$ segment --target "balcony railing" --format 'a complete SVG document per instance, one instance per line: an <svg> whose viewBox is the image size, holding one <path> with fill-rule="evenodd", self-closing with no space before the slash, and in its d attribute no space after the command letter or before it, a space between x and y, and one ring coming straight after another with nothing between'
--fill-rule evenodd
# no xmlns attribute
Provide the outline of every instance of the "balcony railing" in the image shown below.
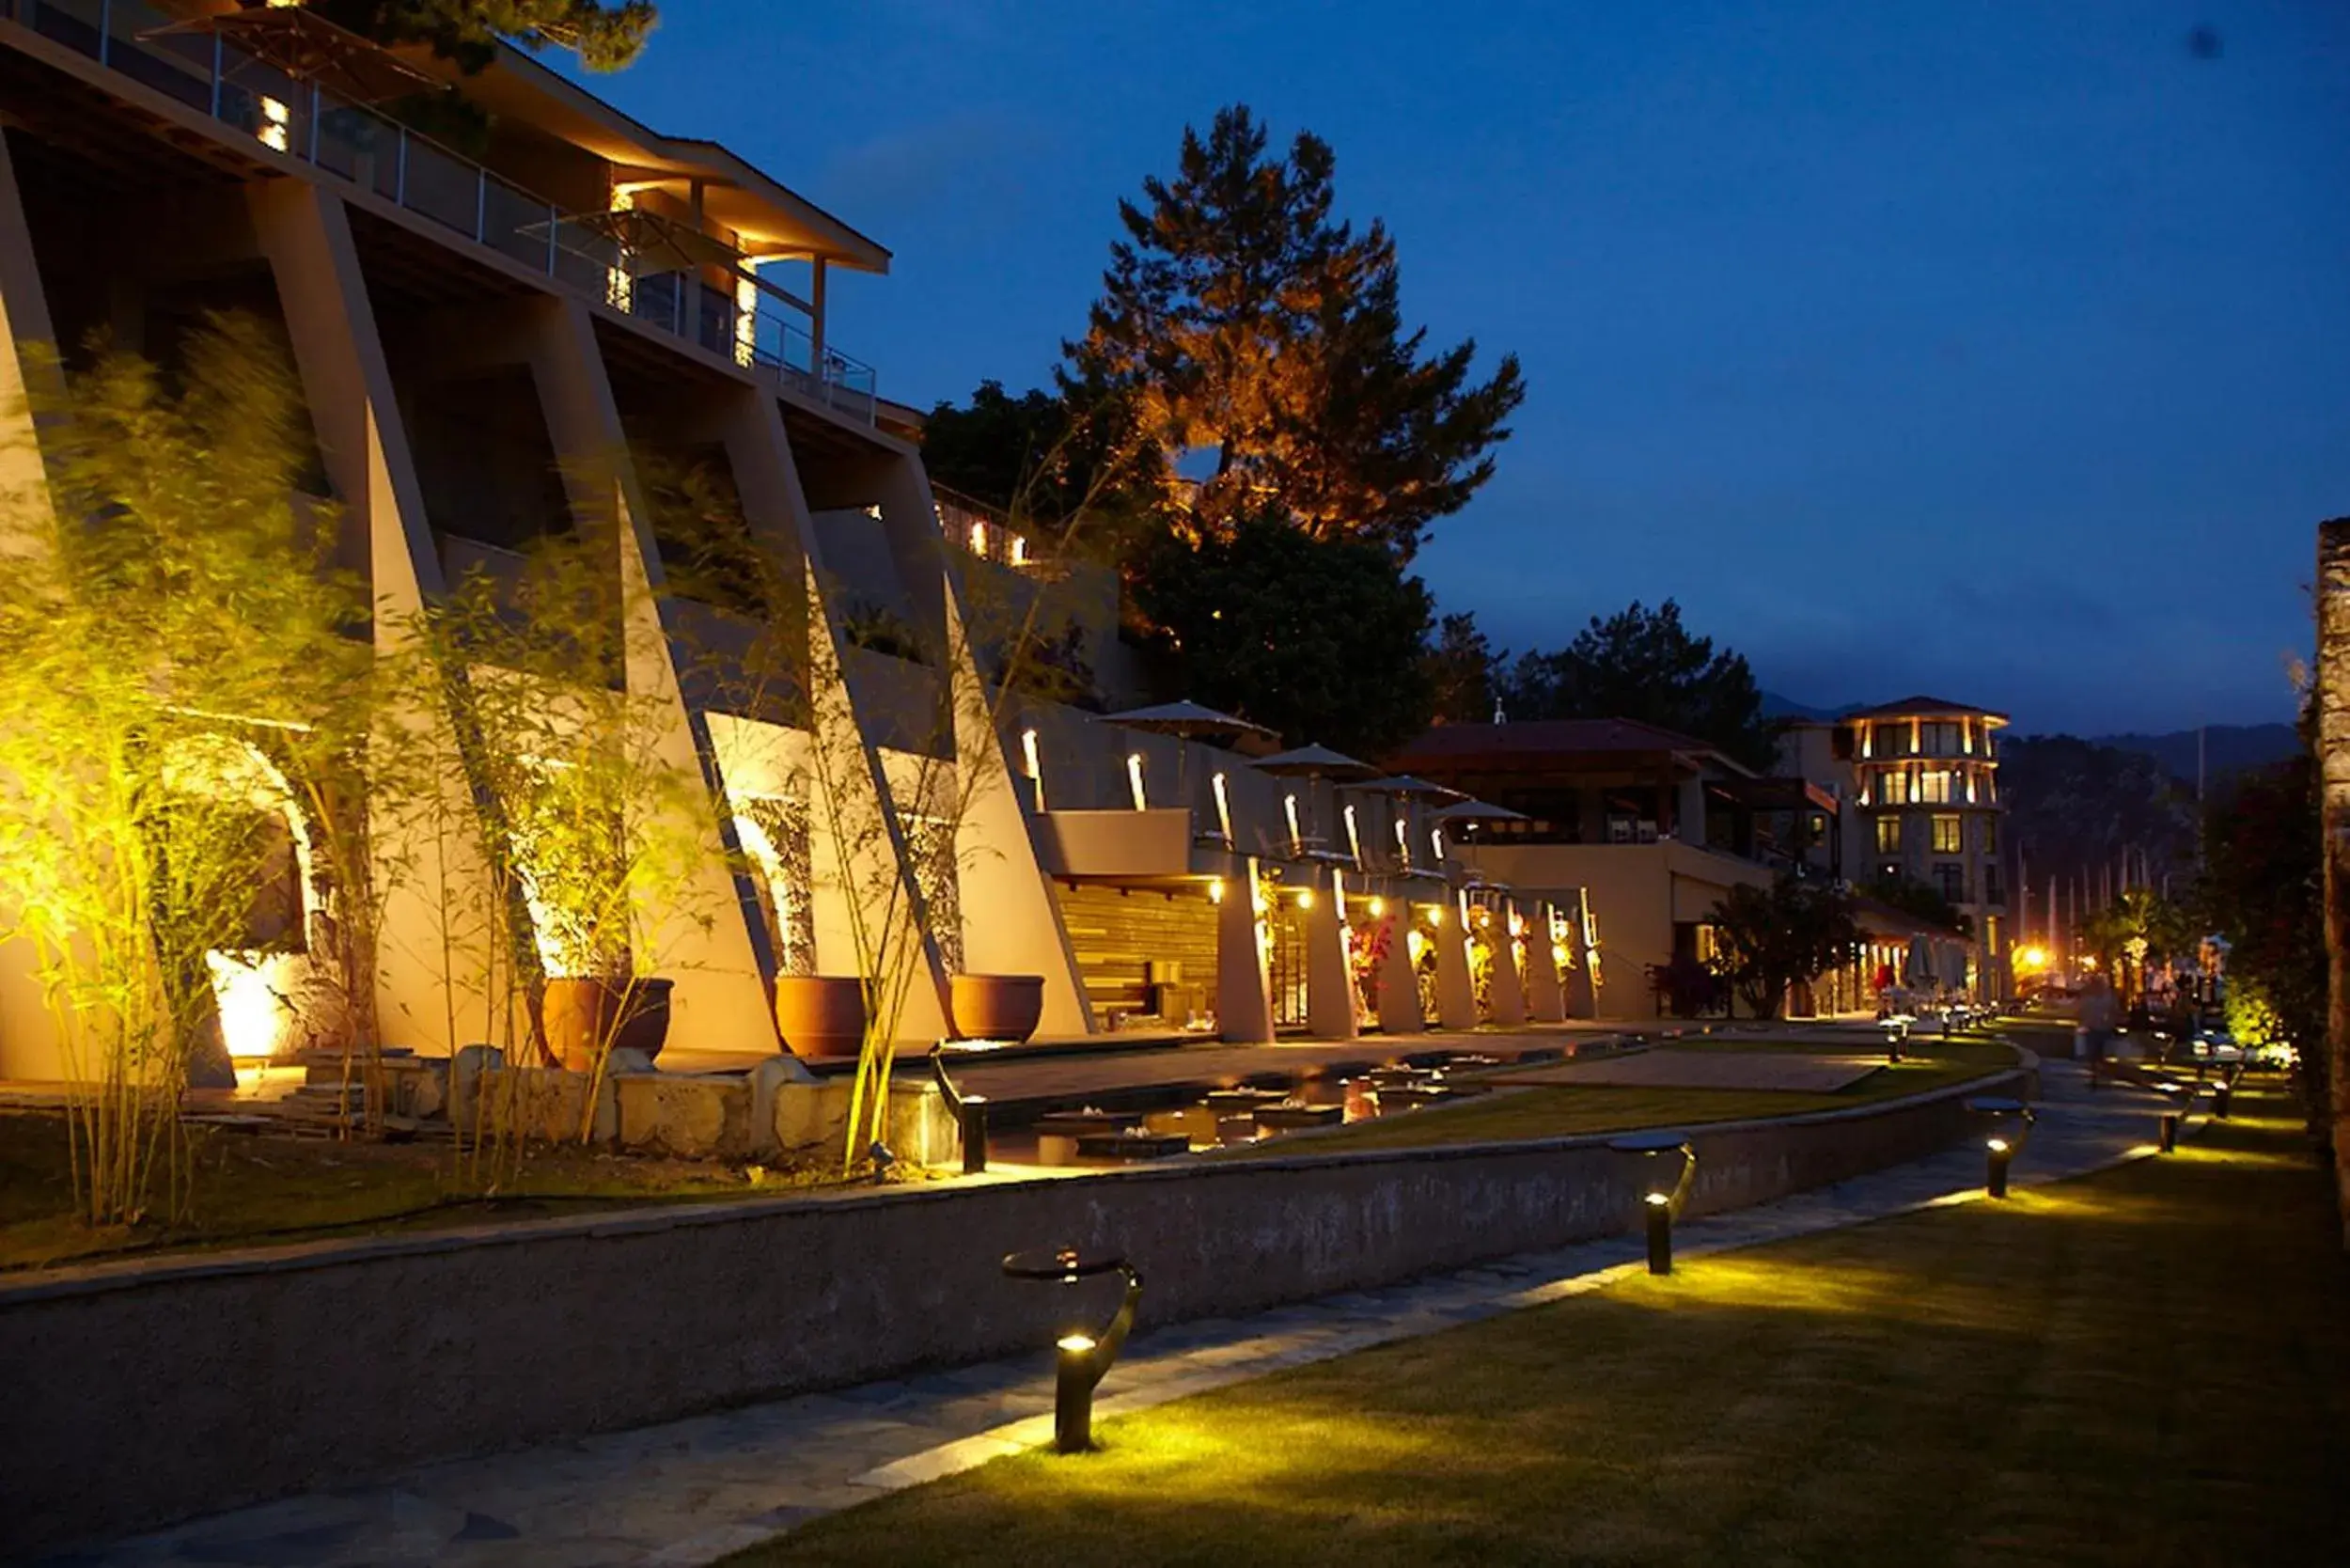
<svg viewBox="0 0 2350 1568"><path fill-rule="evenodd" d="M870 424L875 412L876 380L873 368L827 346L820 356L800 306L745 266L734 269L731 289L708 287L695 272L658 269L561 208L397 121L335 96L235 47L216 33L164 31L171 19L141 0L0 0L0 14L245 134L271 149L304 161L592 298L777 380Z"/></svg>

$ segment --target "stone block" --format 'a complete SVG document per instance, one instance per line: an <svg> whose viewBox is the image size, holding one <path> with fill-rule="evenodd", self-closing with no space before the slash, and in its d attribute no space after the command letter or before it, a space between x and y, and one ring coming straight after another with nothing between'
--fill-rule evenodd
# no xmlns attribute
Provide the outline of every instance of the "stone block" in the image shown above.
<svg viewBox="0 0 2350 1568"><path fill-rule="evenodd" d="M845 1075L808 1083L779 1083L774 1092L774 1128L776 1150L789 1158L838 1157L844 1147L853 1090L853 1081ZM886 1140L899 1161L926 1166L944 1166L960 1160L960 1126L933 1083L923 1081L893 1086Z"/></svg>
<svg viewBox="0 0 2350 1568"><path fill-rule="evenodd" d="M611 1082L617 1099L619 1143L628 1151L693 1159L740 1158L749 1153L748 1114L751 1098L750 1085L739 1079L634 1073L614 1076Z"/></svg>
<svg viewBox="0 0 2350 1568"><path fill-rule="evenodd" d="M619 1121L614 1081L606 1076L596 1083L592 1117L588 1114L589 1075L556 1068L522 1068L482 1073L472 1090L479 1101L478 1128L484 1135L513 1134L532 1142L579 1143L584 1125L592 1143L607 1145L617 1140ZM466 1132L475 1130L470 1117Z"/></svg>

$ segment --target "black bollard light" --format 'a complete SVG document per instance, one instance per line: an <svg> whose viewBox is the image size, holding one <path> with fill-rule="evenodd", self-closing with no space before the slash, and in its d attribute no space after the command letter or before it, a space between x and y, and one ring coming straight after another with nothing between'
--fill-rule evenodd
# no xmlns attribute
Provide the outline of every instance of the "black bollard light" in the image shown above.
<svg viewBox="0 0 2350 1568"><path fill-rule="evenodd" d="M1672 1226L1693 1183L1696 1156L1686 1133L1672 1131L1632 1135L1611 1140L1609 1148L1615 1152L1640 1156L1644 1177L1643 1191L1648 1268L1651 1275L1669 1275L1672 1271ZM1674 1156L1669 1173L1664 1161L1667 1155Z"/></svg>
<svg viewBox="0 0 2350 1568"><path fill-rule="evenodd" d="M2175 1152L2177 1136L2182 1113L2175 1110L2166 1110L2160 1117L2159 1146L2160 1152L2168 1154Z"/></svg>
<svg viewBox="0 0 2350 1568"><path fill-rule="evenodd" d="M2002 1200L2008 1198L2010 1170L2013 1157L2029 1133L2034 1114L2026 1103L2013 1098L1983 1097L1967 1100L1967 1110L1994 1119L1984 1143L1986 1157L1985 1192L1990 1199Z"/></svg>
<svg viewBox="0 0 2350 1568"><path fill-rule="evenodd" d="M1001 1262L1004 1274L1013 1278L1072 1284L1088 1278L1117 1271L1125 1278L1123 1300L1107 1325L1097 1334L1077 1330L1065 1333L1056 1342L1055 1450L1065 1454L1090 1450L1093 1392L1113 1365L1134 1324L1142 1290L1141 1275L1121 1256L1063 1248L1010 1254Z"/></svg>

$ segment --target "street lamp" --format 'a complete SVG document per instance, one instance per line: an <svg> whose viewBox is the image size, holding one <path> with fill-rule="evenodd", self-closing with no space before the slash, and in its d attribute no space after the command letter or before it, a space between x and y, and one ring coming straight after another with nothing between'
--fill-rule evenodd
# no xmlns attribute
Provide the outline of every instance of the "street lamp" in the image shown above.
<svg viewBox="0 0 2350 1568"><path fill-rule="evenodd" d="M2008 1195L2010 1163L2029 1137L2035 1117L2031 1108L2019 1099L1985 1096L1966 1101L1967 1110L1993 1118L1993 1124L1985 1138L1986 1163L1985 1189L1987 1197L2003 1200Z"/></svg>
<svg viewBox="0 0 2350 1568"><path fill-rule="evenodd" d="M1003 1274L1016 1279L1073 1285L1083 1279L1116 1272L1126 1279L1122 1301L1107 1325L1096 1334L1073 1329L1058 1338L1055 1417L1055 1449L1062 1454L1090 1450L1093 1391L1116 1359L1133 1325L1142 1290L1141 1276L1123 1256L1105 1252L1088 1252L1073 1247L1011 1253L1002 1260Z"/></svg>
<svg viewBox="0 0 2350 1568"><path fill-rule="evenodd" d="M1651 1275L1669 1275L1672 1271L1672 1225L1693 1184L1696 1156L1687 1134L1678 1131L1633 1134L1611 1140L1608 1146L1614 1152L1638 1156L1641 1161L1648 1266ZM1675 1156L1668 1174L1667 1155Z"/></svg>

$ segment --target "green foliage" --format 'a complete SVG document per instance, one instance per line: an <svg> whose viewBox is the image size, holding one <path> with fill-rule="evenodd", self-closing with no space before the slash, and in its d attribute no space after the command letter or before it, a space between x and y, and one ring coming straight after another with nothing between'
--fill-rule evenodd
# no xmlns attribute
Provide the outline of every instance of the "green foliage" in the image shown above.
<svg viewBox="0 0 2350 1568"><path fill-rule="evenodd" d="M327 927L366 932L364 890L330 880L364 830L351 813L311 814L359 764L372 696L364 589L331 565L337 516L296 494L311 450L304 407L281 344L249 317L214 318L190 340L175 390L143 359L94 345L91 369L63 384L54 364L35 367L34 384L59 386L59 406L38 409L50 489L8 495L0 510L0 935L29 945L66 1052L81 1210L92 1223L133 1221L147 1214L158 1170L180 1174L178 1097L194 1065L222 1054L212 965L270 951L330 959ZM296 816L312 834L311 855L287 860ZM306 892L321 899L321 928L303 919ZM185 1185L175 1181L170 1209L184 1209Z"/></svg>
<svg viewBox="0 0 2350 1568"><path fill-rule="evenodd" d="M1791 985L1808 981L1849 960L1861 936L1849 895L1825 884L1781 877L1767 889L1743 884L1732 886L1711 911L1720 943L1722 973L1757 1018L1776 1018Z"/></svg>
<svg viewBox="0 0 2350 1568"><path fill-rule="evenodd" d="M1315 741L1372 757L1391 749L1425 728L1432 701L1428 675L1419 656L1432 621L1432 600L1419 579L1402 576L1386 548L1369 540L1320 539L1261 512L1238 521L1229 532L1194 542L1166 535L1144 556L1136 567L1136 603L1156 626L1186 692L1205 704L1239 713L1299 742Z"/></svg>
<svg viewBox="0 0 2350 1568"><path fill-rule="evenodd" d="M2327 983L2318 784L2315 761L2307 751L2289 761L2244 773L2210 805L2206 820L2207 865L2199 888L2199 914L2231 945L2226 970L2230 997L2254 996L2273 1012L2282 1034L2299 1046L2304 1072L2315 1077L2326 1072ZM2321 1106L2329 1104L2318 1080L2310 1103Z"/></svg>
<svg viewBox="0 0 2350 1568"><path fill-rule="evenodd" d="M1638 602L1604 620L1595 616L1566 649L1551 652L1530 651L1519 658L1503 685L1503 699L1512 720L1622 718L1650 724L1699 738L1759 772L1773 766L1780 726L1763 716L1760 691L1745 657L1684 629L1677 602L1668 599L1653 612Z"/></svg>
<svg viewBox="0 0 2350 1568"><path fill-rule="evenodd" d="M1504 356L1490 381L1472 383L1473 341L1423 357L1426 335L1402 326L1394 243L1378 221L1360 233L1333 218L1335 158L1327 142L1301 133L1285 157L1267 157L1267 133L1244 105L1219 110L1206 138L1186 128L1174 180L1145 179L1143 203L1120 201L1123 229L1084 340L1067 347L1078 381L1131 396L1144 432L1170 463L1189 450L1213 449L1216 466L1192 504L1199 527L1214 533L1272 505L1316 537L1367 539L1408 560L1435 519L1457 512L1495 471L1491 451L1525 393L1514 356Z"/></svg>
<svg viewBox="0 0 2350 1568"><path fill-rule="evenodd" d="M1469 612L1442 616L1434 641L1422 657L1432 695L1432 716L1435 722L1476 723L1488 721L1494 711L1497 679L1504 655L1496 652Z"/></svg>
<svg viewBox="0 0 2350 1568"><path fill-rule="evenodd" d="M2002 799L2009 804L2009 833L2023 853L2036 886L2058 885L2085 874L2094 894L2096 878L2115 866L2125 849L2144 855L2146 874L2157 883L2167 873L2191 867L2195 850L2192 797L2153 757L2060 734L1999 741L1999 781Z"/></svg>
<svg viewBox="0 0 2350 1568"><path fill-rule="evenodd" d="M1935 886L1907 876L1875 877L1860 885L1862 894L1893 909L1941 929L1963 933L1970 929L1970 919Z"/></svg>
<svg viewBox="0 0 2350 1568"><path fill-rule="evenodd" d="M652 0L307 0L312 8L337 24L383 43L422 42L471 73L483 69L494 58L495 42L503 37L532 52L554 46L574 52L588 71L618 71L634 62L659 17Z"/></svg>
<svg viewBox="0 0 2350 1568"><path fill-rule="evenodd" d="M1167 525L1157 514L1166 498L1166 474L1157 448L1137 439L1130 399L1097 385L1067 380L1058 395L1035 388L1014 399L995 380L981 382L965 405L937 403L925 421L922 439L926 473L935 483L1004 515L1023 533L1066 544L1073 522L1082 518L1083 554L1093 558L1120 559L1136 540Z"/></svg>

